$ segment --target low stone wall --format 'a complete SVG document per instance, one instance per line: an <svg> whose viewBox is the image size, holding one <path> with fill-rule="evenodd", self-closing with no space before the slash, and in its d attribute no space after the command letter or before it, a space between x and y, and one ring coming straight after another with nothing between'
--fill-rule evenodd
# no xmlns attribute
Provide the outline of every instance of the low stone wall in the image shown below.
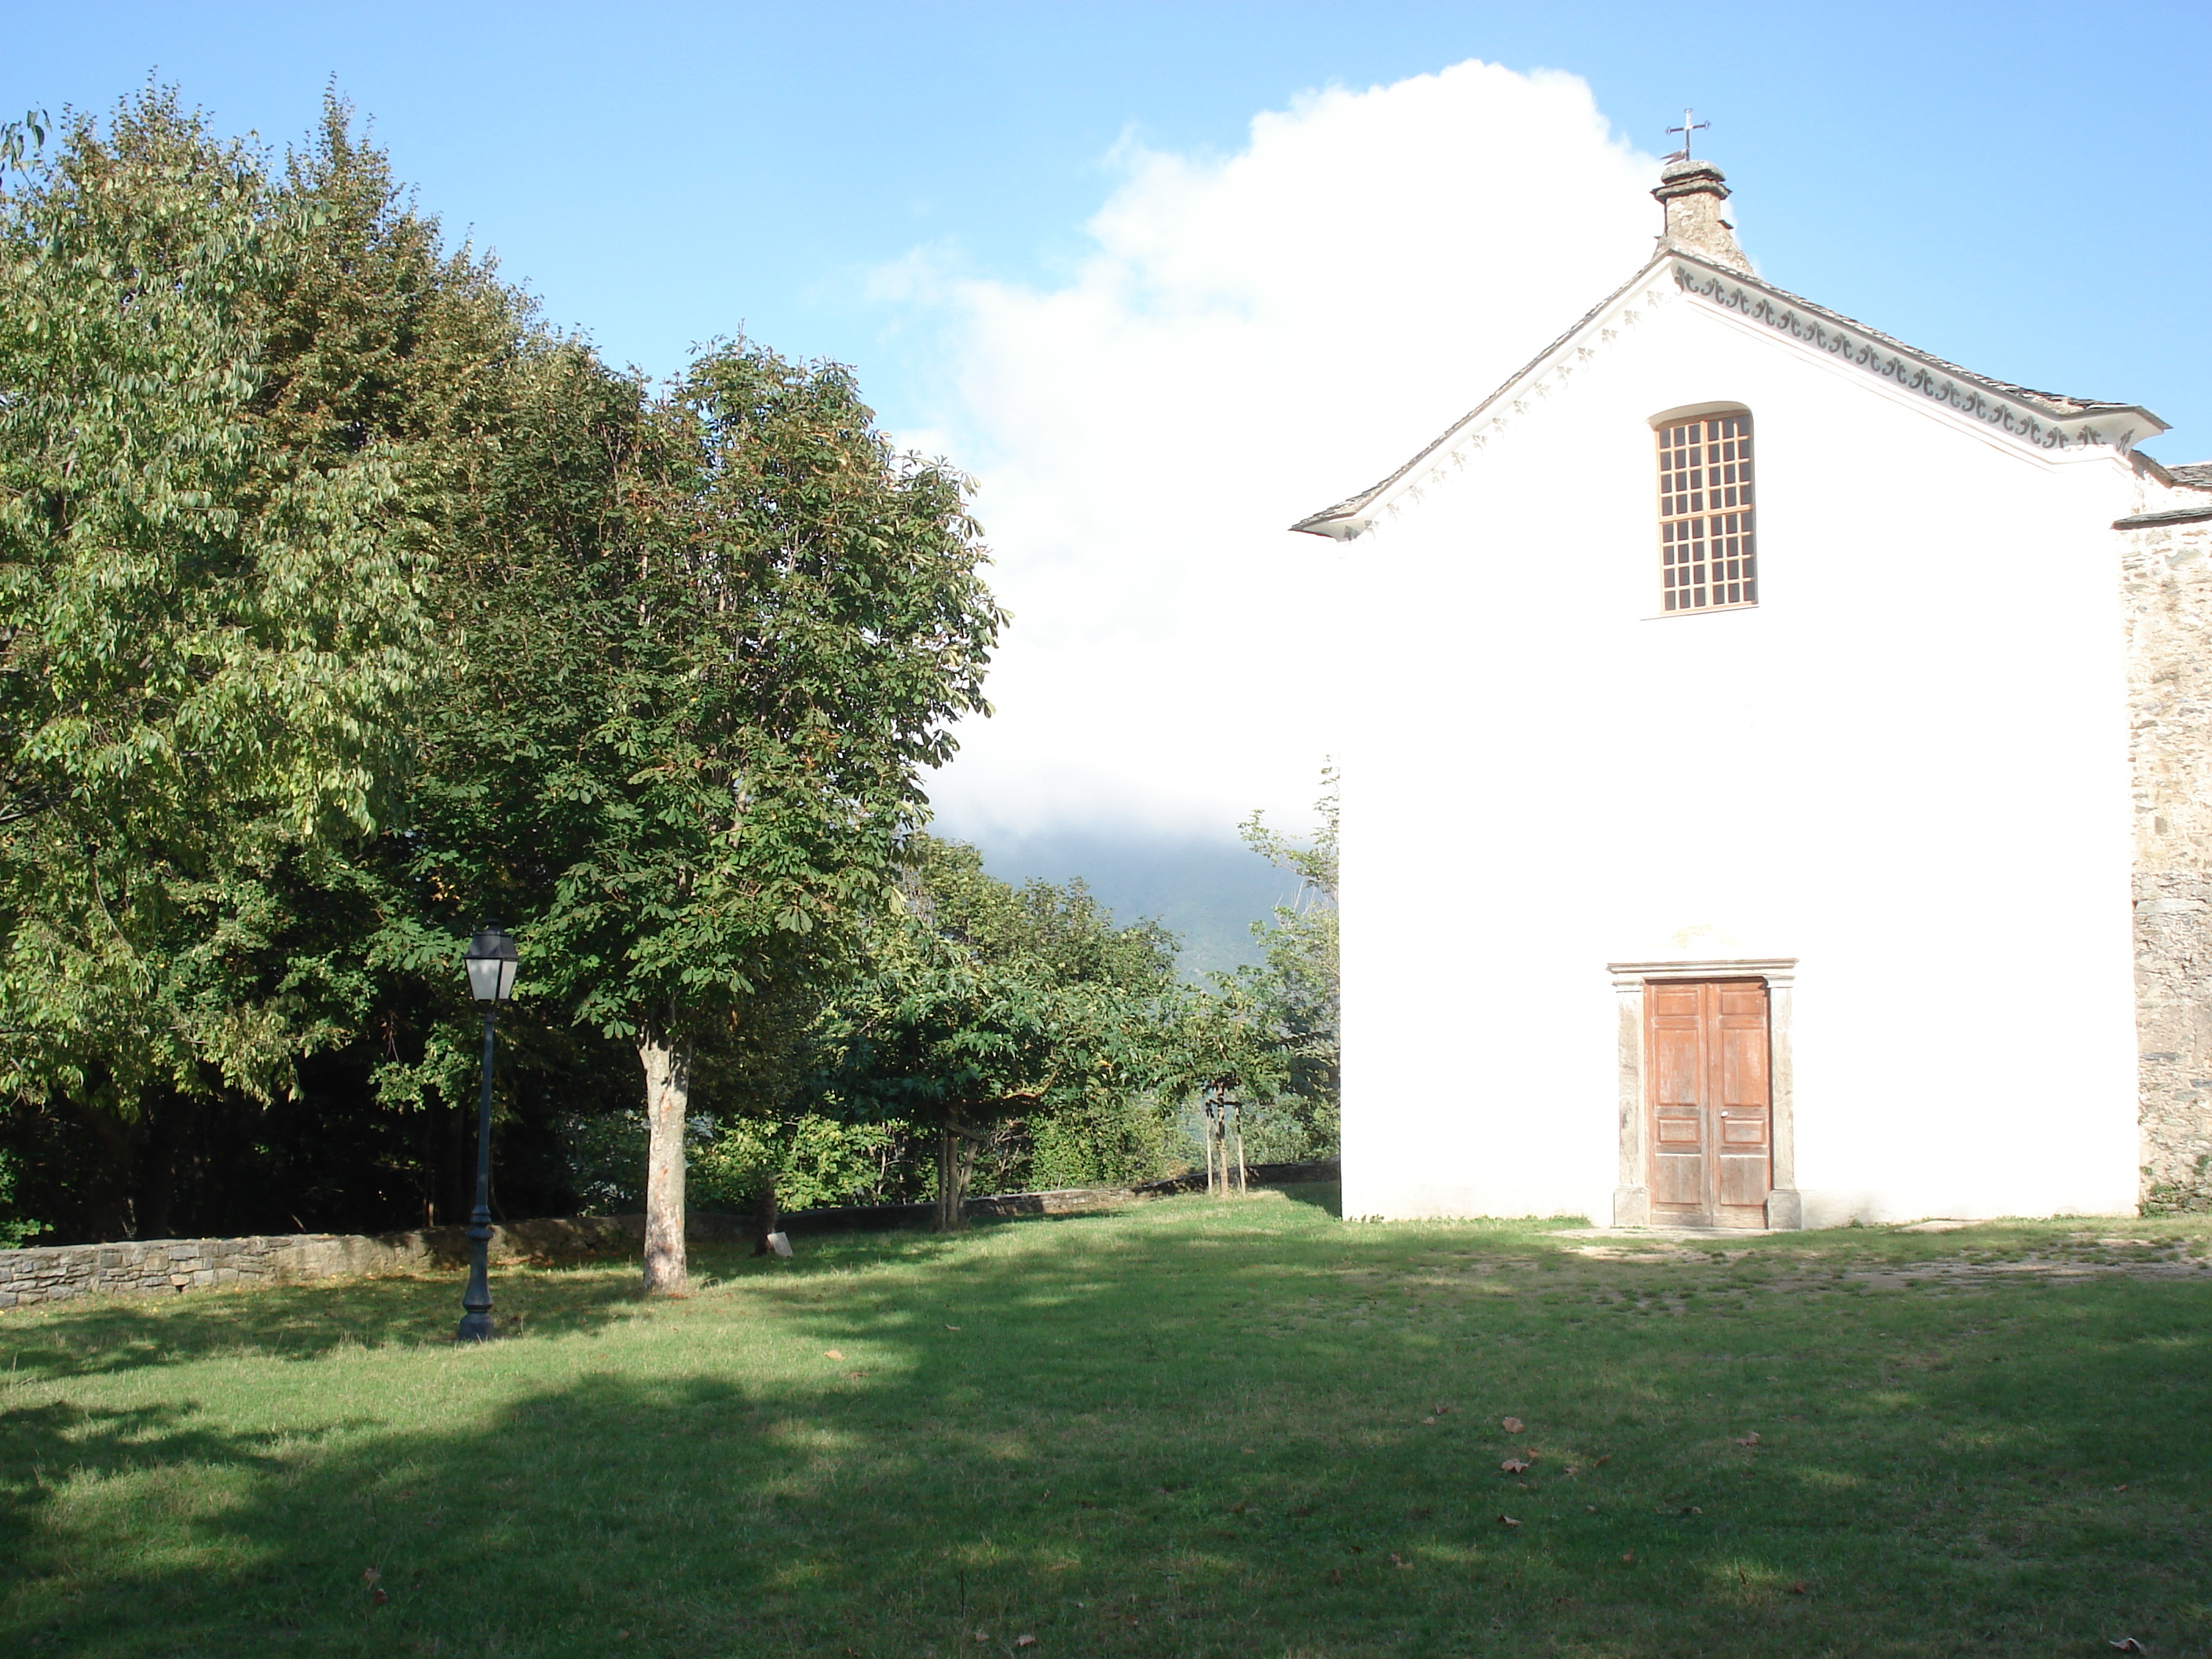
<svg viewBox="0 0 2212 1659"><path fill-rule="evenodd" d="M297 1283L331 1278L463 1268L468 1258L465 1229L443 1227L378 1236L293 1235L218 1239L130 1241L0 1251L0 1308L28 1305L94 1294L167 1294L219 1285ZM641 1218L531 1220L494 1229L490 1259L506 1264L580 1260L630 1248L642 1239Z"/></svg>
<svg viewBox="0 0 2212 1659"><path fill-rule="evenodd" d="M333 1278L464 1269L469 1249L465 1228L441 1227L376 1236L296 1235L220 1239L130 1241L0 1251L0 1310L93 1295L165 1295L221 1285L293 1284ZM553 1265L635 1253L643 1245L643 1216L536 1219L495 1227L489 1253L494 1265ZM976 1216L1066 1215L1205 1186L1204 1175L1173 1177L1133 1189L1066 1189L969 1198L966 1212ZM786 1231L802 1234L927 1224L934 1207L926 1204L796 1212L780 1219ZM747 1242L755 1237L750 1217L696 1211L687 1217L687 1240L692 1243ZM1255 1185L1335 1179L1338 1165L1329 1163L1255 1166L1249 1173Z"/></svg>

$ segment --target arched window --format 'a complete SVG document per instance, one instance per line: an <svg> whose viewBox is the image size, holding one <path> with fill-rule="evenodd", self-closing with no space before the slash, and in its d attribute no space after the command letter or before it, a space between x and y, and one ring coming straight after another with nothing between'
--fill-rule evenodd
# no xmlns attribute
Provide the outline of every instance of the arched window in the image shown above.
<svg viewBox="0 0 2212 1659"><path fill-rule="evenodd" d="M1754 521L1752 420L1747 410L1729 408L1663 417L1654 422L1657 442L1662 602L1666 614L1756 605L1758 591Z"/></svg>

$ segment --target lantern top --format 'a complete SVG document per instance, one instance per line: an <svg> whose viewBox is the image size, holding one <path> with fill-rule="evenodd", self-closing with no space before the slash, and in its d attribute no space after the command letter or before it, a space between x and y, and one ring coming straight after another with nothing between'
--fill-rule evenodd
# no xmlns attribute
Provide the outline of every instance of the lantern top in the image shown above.
<svg viewBox="0 0 2212 1659"><path fill-rule="evenodd" d="M465 959L473 998L483 1002L510 1000L519 967L519 954L514 937L495 920L481 922L468 945Z"/></svg>

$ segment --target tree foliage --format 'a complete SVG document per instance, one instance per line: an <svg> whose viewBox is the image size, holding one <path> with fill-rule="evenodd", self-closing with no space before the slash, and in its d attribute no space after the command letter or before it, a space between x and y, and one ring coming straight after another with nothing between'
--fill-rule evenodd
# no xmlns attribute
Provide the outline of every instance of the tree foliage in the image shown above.
<svg viewBox="0 0 2212 1659"><path fill-rule="evenodd" d="M916 1145L937 1149L949 1219L978 1158L1000 1179L1131 1180L1172 1162L1181 1094L1234 1058L1254 1078L1297 1071L1289 1002L1209 999L1176 983L1173 940L1152 923L1118 927L1080 885L1007 888L967 848L926 836L925 775L951 756L953 722L975 713L1000 627L964 478L890 444L846 368L725 342L665 386L611 369L412 204L335 97L309 142L283 155L230 140L157 87L51 134L36 115L0 133L0 1095L19 1109L0 1131L1 1215L31 1207L82 1232L166 1231L185 1162L204 1189L252 1164L295 1185L255 1207L195 1200L195 1214L337 1224L414 1182L425 1220L459 1211L477 1060L457 954L472 923L499 915L524 941L523 998L501 1015L501 1113L542 1165L558 1139L621 1141L642 1069L648 1285L680 1289L686 1154L718 1202L773 1182L793 1200L906 1190Z"/></svg>
<svg viewBox="0 0 2212 1659"><path fill-rule="evenodd" d="M1194 1036L1194 1069L1203 1081L1218 1082L1259 1107L1246 1133L1258 1158L1309 1158L1334 1154L1338 1144L1340 1095L1340 999L1339 969L1338 881L1339 796L1336 772L1328 768L1316 806L1316 830L1310 839L1300 842L1271 828L1258 811L1239 828L1251 850L1299 878L1300 887L1291 903L1276 908L1271 922L1253 926L1263 953L1263 963L1214 977L1218 1000Z"/></svg>
<svg viewBox="0 0 2212 1659"><path fill-rule="evenodd" d="M981 678L1000 619L980 578L983 555L957 475L892 451L842 367L799 364L744 342L708 351L665 394L603 376L589 362L548 363L542 453L517 479L532 495L495 513L493 522L526 527L485 544L467 593L470 647L434 724L411 875L437 892L497 896L525 939L534 996L636 1052L647 1079L648 1285L682 1288L684 1139L697 1062L743 1063L788 1034L750 1024L836 971L892 883L898 842L926 810L920 775L951 756L952 717L982 707ZM459 915L426 922L425 949Z"/></svg>
<svg viewBox="0 0 2212 1659"><path fill-rule="evenodd" d="M380 821L393 799L412 701L426 674L434 631L423 605L427 550L408 511L407 447L374 420L354 419L323 442L302 442L302 362L317 334L301 296L314 267L336 261L349 228L321 179L275 178L260 153L215 137L168 95L151 91L118 109L105 128L80 118L0 204L0 1087L36 1097L65 1097L122 1134L153 1096L230 1088L264 1099L288 1087L298 1060L332 1040L337 1026L312 967L289 961L287 890Z"/></svg>
<svg viewBox="0 0 2212 1659"><path fill-rule="evenodd" d="M908 1125L936 1141L939 1226L959 1227L962 1200L979 1157L1017 1119L1049 1153L1065 1127L1086 1120L1092 1153L1157 1166L1163 1140L1157 1090L1170 1076L1186 1000L1176 982L1173 938L1148 921L1118 927L1079 882L1065 887L1034 881L1018 890L988 875L972 846L915 836L898 904L881 917L870 936L866 965L853 988L833 1006L824 1035L830 1067L825 1094L848 1114Z"/></svg>

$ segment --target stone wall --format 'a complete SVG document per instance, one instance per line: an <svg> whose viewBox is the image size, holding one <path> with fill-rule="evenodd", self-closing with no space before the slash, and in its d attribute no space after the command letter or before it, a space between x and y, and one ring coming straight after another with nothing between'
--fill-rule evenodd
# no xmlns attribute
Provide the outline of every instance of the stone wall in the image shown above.
<svg viewBox="0 0 2212 1659"><path fill-rule="evenodd" d="M28 1305L94 1294L166 1294L221 1285L289 1284L338 1277L460 1268L468 1258L465 1229L448 1227L378 1236L297 1235L221 1239L131 1241L0 1251L0 1308ZM636 1247L642 1236L641 1217L529 1221L494 1229L490 1259L504 1264L580 1260Z"/></svg>
<svg viewBox="0 0 2212 1659"><path fill-rule="evenodd" d="M296 1235L222 1239L134 1241L0 1251L0 1310L92 1295L166 1295L222 1285L288 1284L342 1277L463 1269L468 1261L465 1229L447 1227L374 1236ZM494 1228L489 1255L493 1265L546 1265L635 1254L642 1248L644 1218L631 1216L531 1220ZM970 1197L964 1209L978 1218L1069 1214L1205 1187L1204 1175L1185 1175L1133 1189L1066 1189ZM855 1207L791 1212L779 1224L797 1234L927 1224L933 1205ZM755 1237L750 1217L694 1211L686 1218L687 1243L744 1243ZM1331 1160L1309 1164L1251 1166L1253 1185L1336 1179L1339 1165Z"/></svg>
<svg viewBox="0 0 2212 1659"><path fill-rule="evenodd" d="M2127 625L2131 764L2135 827L2135 915L2142 1201L2148 1209L2212 1208L2212 521L2167 520L2123 527L2120 536Z"/></svg>

